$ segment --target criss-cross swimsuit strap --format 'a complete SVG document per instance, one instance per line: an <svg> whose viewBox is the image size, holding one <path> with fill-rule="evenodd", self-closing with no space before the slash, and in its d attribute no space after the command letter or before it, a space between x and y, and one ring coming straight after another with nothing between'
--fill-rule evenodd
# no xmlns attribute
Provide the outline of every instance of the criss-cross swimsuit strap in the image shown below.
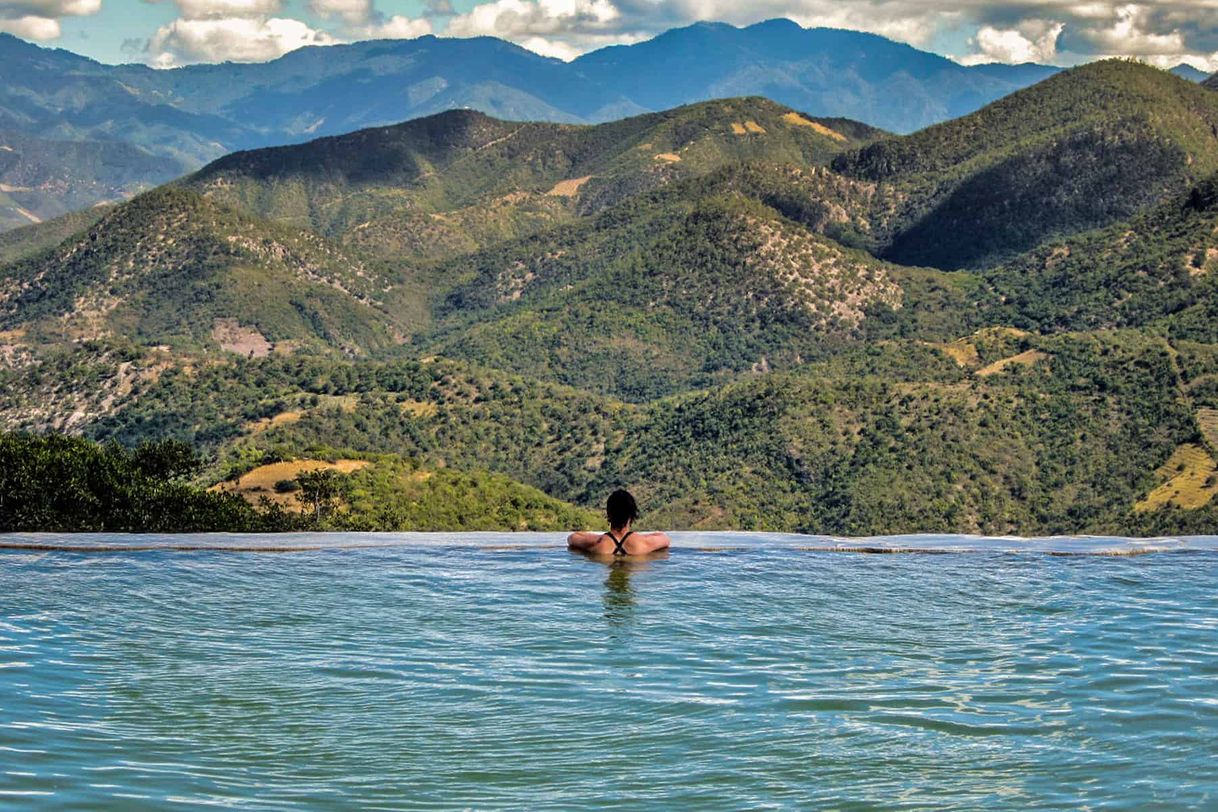
<svg viewBox="0 0 1218 812"><path fill-rule="evenodd" d="M611 531L605 534L614 541L615 547L613 554L615 556L626 556L628 554L624 547L625 542L634 531L627 531L619 540Z"/></svg>

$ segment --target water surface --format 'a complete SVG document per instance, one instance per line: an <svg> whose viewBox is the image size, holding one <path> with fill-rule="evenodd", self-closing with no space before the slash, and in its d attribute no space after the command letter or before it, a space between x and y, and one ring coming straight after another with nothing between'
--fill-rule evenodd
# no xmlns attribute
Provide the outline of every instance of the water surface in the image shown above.
<svg viewBox="0 0 1218 812"><path fill-rule="evenodd" d="M1218 800L1218 562L1213 538L1136 542L1117 539L996 540L929 537L859 541L732 534L684 536L667 560L614 568L565 553L556 536L466 536L130 537L0 536L0 579L0 807L161 809L210 804L248 808L808 808L1078 808L1215 807ZM947 555L860 555L816 551L845 547L958 551ZM1138 552L1169 551L1133 556L1045 554ZM295 553L243 552L259 544ZM163 542L191 550L144 550Z"/></svg>

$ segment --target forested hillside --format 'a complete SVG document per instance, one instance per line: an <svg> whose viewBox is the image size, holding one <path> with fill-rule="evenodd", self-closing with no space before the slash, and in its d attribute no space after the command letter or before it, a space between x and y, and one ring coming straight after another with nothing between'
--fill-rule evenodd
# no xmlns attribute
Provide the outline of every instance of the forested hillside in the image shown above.
<svg viewBox="0 0 1218 812"><path fill-rule="evenodd" d="M354 529L533 528L590 523L608 491L626 484L640 497L648 523L677 528L749 528L824 533L1169 533L1211 531L1218 516L1218 314L1214 275L1218 270L1218 95L1166 72L1115 61L1071 70L964 119L903 138L843 120L817 119L761 99L726 99L596 126L510 123L465 110L295 146L233 154L191 177L102 212L22 231L0 246L11 260L0 268L0 425L9 430L71 433L133 449L150 440L182 440L205 461L187 485L239 496L259 521Z"/></svg>
<svg viewBox="0 0 1218 812"><path fill-rule="evenodd" d="M836 155L885 134L856 122L816 120L762 98L713 101L593 127L500 121L472 111L453 111L395 126L363 131L295 146L236 153L214 162L184 182L211 198L295 227L308 228L390 258L407 255L417 260L450 257L590 214L677 180L704 175L721 167L756 161L802 166L826 164Z"/></svg>
<svg viewBox="0 0 1218 812"><path fill-rule="evenodd" d="M244 353L264 354L275 349L334 349L355 355L398 344L397 317L385 308L394 291L394 277L373 260L363 261L315 234L279 227L216 204L190 191L168 187L147 193L113 210L83 233L8 266L0 290L0 330L18 330L31 341L51 343L123 335L147 345L220 346Z"/></svg>
<svg viewBox="0 0 1218 812"><path fill-rule="evenodd" d="M1110 60L1067 71L972 114L903 138L883 140L834 161L837 170L851 177L876 182L899 202L879 245L883 256L895 262L952 269L991 264L1035 247L1045 239L1109 225L1178 193L1218 170L1218 94L1167 73L1138 63Z"/></svg>

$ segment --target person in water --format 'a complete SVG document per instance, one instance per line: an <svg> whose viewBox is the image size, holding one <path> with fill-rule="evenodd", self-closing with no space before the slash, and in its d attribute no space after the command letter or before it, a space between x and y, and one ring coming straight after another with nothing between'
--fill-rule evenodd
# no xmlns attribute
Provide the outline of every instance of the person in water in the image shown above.
<svg viewBox="0 0 1218 812"><path fill-rule="evenodd" d="M610 495L607 502L606 511L610 528L607 533L587 532L574 532L568 538L568 546L571 550L597 556L641 556L667 549L670 545L670 538L662 532L636 533L631 528L633 523L638 517L638 509L634 498L629 492L619 489Z"/></svg>

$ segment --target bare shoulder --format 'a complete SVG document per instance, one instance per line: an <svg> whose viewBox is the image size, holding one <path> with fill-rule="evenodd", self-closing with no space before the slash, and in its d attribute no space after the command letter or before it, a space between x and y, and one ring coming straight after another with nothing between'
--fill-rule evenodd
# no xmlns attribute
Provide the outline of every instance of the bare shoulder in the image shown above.
<svg viewBox="0 0 1218 812"><path fill-rule="evenodd" d="M636 534L639 540L646 543L651 552L666 549L670 546L671 542L670 538L665 532L656 532L642 533Z"/></svg>

